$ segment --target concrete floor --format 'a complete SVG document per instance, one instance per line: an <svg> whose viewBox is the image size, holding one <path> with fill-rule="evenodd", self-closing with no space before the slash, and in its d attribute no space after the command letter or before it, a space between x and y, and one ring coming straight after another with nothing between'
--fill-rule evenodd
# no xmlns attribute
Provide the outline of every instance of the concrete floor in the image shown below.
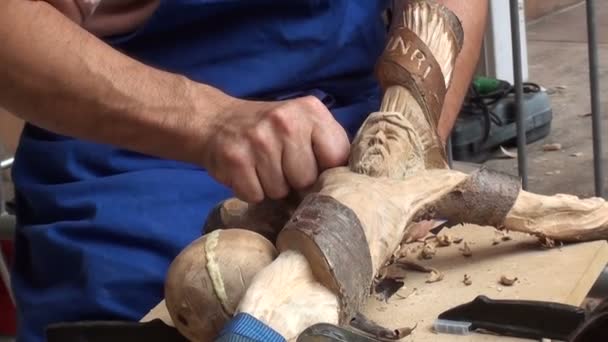
<svg viewBox="0 0 608 342"><path fill-rule="evenodd" d="M585 6L582 3L565 11L545 17L528 27L529 71L531 81L554 91L551 96L554 118L550 135L541 141L528 145L529 175L529 190L544 194L566 193L586 197L594 194L591 127L591 118L580 116L590 112L590 107ZM608 1L597 1L597 12L600 70L601 98L604 139L603 165L608 172ZM517 161L513 159L497 159L486 162L487 166L517 175ZM542 152L542 146L547 143L561 143L564 149L559 152ZM579 157L573 157L569 155L580 152L584 154ZM608 174L604 176L608 185ZM553 175L546 174L553 171Z"/></svg>

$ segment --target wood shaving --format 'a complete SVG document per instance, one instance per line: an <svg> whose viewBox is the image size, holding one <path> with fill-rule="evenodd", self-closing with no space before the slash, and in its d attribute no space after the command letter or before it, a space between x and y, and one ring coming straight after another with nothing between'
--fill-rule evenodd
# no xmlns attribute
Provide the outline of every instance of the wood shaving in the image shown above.
<svg viewBox="0 0 608 342"><path fill-rule="evenodd" d="M434 269L433 269L428 277L426 281L426 283L434 283L443 280L444 276L443 274L438 271Z"/></svg>
<svg viewBox="0 0 608 342"><path fill-rule="evenodd" d="M464 247L459 249L461 251L463 256L466 257L471 257L473 253L469 246L467 242L464 242Z"/></svg>
<svg viewBox="0 0 608 342"><path fill-rule="evenodd" d="M577 158L583 156L583 153L581 152L578 152L570 154L571 157L573 157Z"/></svg>
<svg viewBox="0 0 608 342"><path fill-rule="evenodd" d="M435 256L436 252L436 248L432 245L429 243L425 243L421 252L419 256L422 259L428 260L433 258Z"/></svg>
<svg viewBox="0 0 608 342"><path fill-rule="evenodd" d="M460 244L463 240L463 238L461 237L455 237L452 242L455 244Z"/></svg>
<svg viewBox="0 0 608 342"><path fill-rule="evenodd" d="M545 248L550 249L555 247L555 241L549 238L545 237L540 237L539 240L540 243L543 248Z"/></svg>
<svg viewBox="0 0 608 342"><path fill-rule="evenodd" d="M389 329L384 327L369 319L365 316L360 313L357 313L350 323L350 326L362 332L382 340L399 340L411 334L416 328L417 324L412 327L408 327L396 329Z"/></svg>
<svg viewBox="0 0 608 342"><path fill-rule="evenodd" d="M586 113L580 114L578 116L582 118L589 117L593 116L592 115L592 113L590 112Z"/></svg>
<svg viewBox="0 0 608 342"><path fill-rule="evenodd" d="M508 158L515 159L519 156L518 155L517 153L506 150L503 146L500 146L501 151L504 156Z"/></svg>
<svg viewBox="0 0 608 342"><path fill-rule="evenodd" d="M467 274L464 275L463 283L465 286L469 286L472 285L472 281L469 275Z"/></svg>
<svg viewBox="0 0 608 342"><path fill-rule="evenodd" d="M433 271L435 269L428 267L427 267L412 260L411 260L404 258L396 261L396 263L397 263L403 267L408 269L420 272L429 273Z"/></svg>
<svg viewBox="0 0 608 342"><path fill-rule="evenodd" d="M562 148L562 144L558 143L555 143L551 144L547 144L543 145L543 151L547 152L554 151L560 151Z"/></svg>
<svg viewBox="0 0 608 342"><path fill-rule="evenodd" d="M519 279L516 277L510 277L503 275L502 275L499 282L500 282L501 285L506 286L511 286Z"/></svg>
<svg viewBox="0 0 608 342"><path fill-rule="evenodd" d="M417 324L414 325L414 326L410 328L410 327L401 328L396 330L396 333L399 339L401 339L410 335L411 335L416 328L417 326Z"/></svg>
<svg viewBox="0 0 608 342"><path fill-rule="evenodd" d="M408 298L412 295L415 294L417 289L413 289L412 292L411 292L404 296L398 293L395 294L395 298L396 297L400 300L404 300Z"/></svg>
<svg viewBox="0 0 608 342"><path fill-rule="evenodd" d="M436 240L438 248L439 247L445 247L450 246L452 242L451 237L447 234L444 234L437 236Z"/></svg>

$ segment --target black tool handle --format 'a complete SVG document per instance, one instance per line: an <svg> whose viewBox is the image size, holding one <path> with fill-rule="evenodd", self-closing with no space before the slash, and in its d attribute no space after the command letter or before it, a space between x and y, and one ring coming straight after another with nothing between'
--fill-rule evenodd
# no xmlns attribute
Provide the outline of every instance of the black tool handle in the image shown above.
<svg viewBox="0 0 608 342"><path fill-rule="evenodd" d="M451 320L472 323L472 329L482 329L505 336L536 339L547 338L567 341L575 330L585 321L586 315L585 311L579 307L558 303L537 301L515 300L494 300L484 296L479 296L469 303L458 306L439 315L439 319Z"/></svg>

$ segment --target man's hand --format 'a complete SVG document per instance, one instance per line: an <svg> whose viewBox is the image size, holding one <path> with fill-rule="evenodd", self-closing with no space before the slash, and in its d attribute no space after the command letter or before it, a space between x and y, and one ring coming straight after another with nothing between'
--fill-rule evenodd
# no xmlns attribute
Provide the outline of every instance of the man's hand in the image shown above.
<svg viewBox="0 0 608 342"><path fill-rule="evenodd" d="M214 178L233 189L237 197L247 202L259 202L265 198L278 199L287 195L290 189L301 190L313 184L322 170L344 164L348 158L349 142L345 131L334 119L325 106L315 97L310 96L292 100L277 102L257 102L232 99L219 114L207 119L204 132L203 164Z"/></svg>
<svg viewBox="0 0 608 342"><path fill-rule="evenodd" d="M60 134L108 144L159 157L199 164L208 169L211 175L234 190L238 197L249 202L258 202L265 197L278 198L285 196L290 189L302 189L314 182L319 172L327 168L340 165L347 160L349 146L346 134L322 103L315 98L309 97L280 102L258 102L238 100L213 87L145 65L115 50L75 24L47 2L14 0L0 0L0 40L3 44L0 54L0 105L28 122Z"/></svg>

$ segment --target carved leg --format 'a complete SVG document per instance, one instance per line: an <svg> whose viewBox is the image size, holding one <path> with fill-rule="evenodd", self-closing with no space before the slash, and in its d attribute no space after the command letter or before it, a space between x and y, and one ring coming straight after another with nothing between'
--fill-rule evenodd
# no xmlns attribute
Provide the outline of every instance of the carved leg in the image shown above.
<svg viewBox="0 0 608 342"><path fill-rule="evenodd" d="M575 196L562 194L551 196L545 196L522 191L517 199L514 206L508 214L504 225L504 229L522 232L556 241L575 242L608 239L608 202L601 198L595 198L581 199Z"/></svg>

